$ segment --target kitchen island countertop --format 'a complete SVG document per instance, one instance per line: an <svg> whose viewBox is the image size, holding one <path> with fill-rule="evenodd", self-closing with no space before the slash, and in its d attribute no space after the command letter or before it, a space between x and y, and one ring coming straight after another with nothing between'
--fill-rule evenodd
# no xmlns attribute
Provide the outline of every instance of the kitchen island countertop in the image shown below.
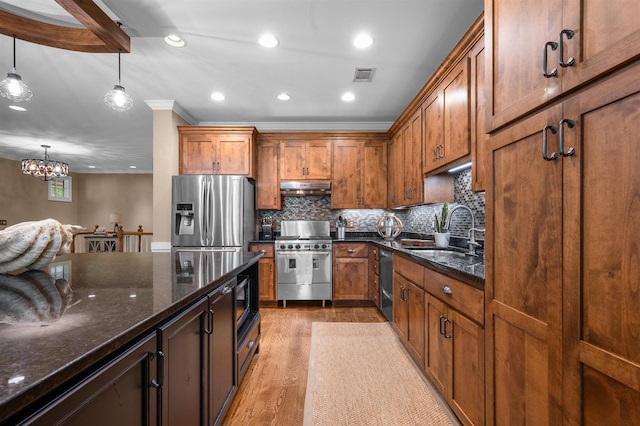
<svg viewBox="0 0 640 426"><path fill-rule="evenodd" d="M156 326L257 262L263 254L244 252L181 251L166 253L84 253L59 256L46 270L53 278L65 278L72 292L67 308L55 322L33 322L34 314L29 317L31 322L9 312L0 312L0 318L12 323L0 323L0 423L21 409L108 357L112 356L154 330ZM35 292L30 301L32 309L41 313L53 311L45 303L50 297L37 297ZM7 296L8 287L0 288L0 301ZM24 277L25 290L29 285L27 275L13 274L19 278Z"/></svg>

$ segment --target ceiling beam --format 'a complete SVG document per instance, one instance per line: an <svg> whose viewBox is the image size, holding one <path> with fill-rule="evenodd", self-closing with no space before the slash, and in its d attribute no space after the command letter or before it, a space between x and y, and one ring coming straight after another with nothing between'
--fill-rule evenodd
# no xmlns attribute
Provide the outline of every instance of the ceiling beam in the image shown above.
<svg viewBox="0 0 640 426"><path fill-rule="evenodd" d="M80 22L86 28L76 28L50 24L0 10L0 33L11 36L15 35L19 39L42 45L68 50L91 53L115 53L120 50L124 53L130 52L130 37L103 11L91 0L55 0L59 4Z"/></svg>

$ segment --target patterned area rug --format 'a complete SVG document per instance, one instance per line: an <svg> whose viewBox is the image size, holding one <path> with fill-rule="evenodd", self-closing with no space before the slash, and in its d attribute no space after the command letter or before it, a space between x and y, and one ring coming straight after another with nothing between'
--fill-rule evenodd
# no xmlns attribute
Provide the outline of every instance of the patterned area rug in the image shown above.
<svg viewBox="0 0 640 426"><path fill-rule="evenodd" d="M314 322L312 326L312 337L305 404L304 426L345 425L378 425L382 426L397 425L458 425L457 421L418 369L404 349L388 323L348 323Z"/></svg>

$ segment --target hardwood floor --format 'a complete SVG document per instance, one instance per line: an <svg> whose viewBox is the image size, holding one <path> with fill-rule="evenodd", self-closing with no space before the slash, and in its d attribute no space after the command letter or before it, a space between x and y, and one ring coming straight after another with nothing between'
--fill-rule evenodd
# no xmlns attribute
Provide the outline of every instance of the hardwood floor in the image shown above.
<svg viewBox="0 0 640 426"><path fill-rule="evenodd" d="M316 321L325 322L386 322L384 316L374 307L321 307L318 302L289 302L286 308L261 308L261 336L260 351L254 358L249 368L223 423L223 426L248 425L284 425L291 426L302 425L308 368L308 363L311 339L311 324Z"/></svg>

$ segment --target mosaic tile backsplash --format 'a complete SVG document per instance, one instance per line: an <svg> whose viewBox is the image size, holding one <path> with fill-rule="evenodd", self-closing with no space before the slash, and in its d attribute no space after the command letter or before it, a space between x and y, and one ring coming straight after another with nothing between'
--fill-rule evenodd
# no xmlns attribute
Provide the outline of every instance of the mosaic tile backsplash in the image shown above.
<svg viewBox="0 0 640 426"><path fill-rule="evenodd" d="M376 224L386 211L392 212L404 223L403 231L412 233L425 234L434 234L433 220L435 213L440 211L442 204L419 206L404 210L364 209L330 210L330 196L306 196L304 197L282 197L282 210L259 210L258 220L269 215L273 218L275 231L280 230L278 225L281 220L329 220L333 232L338 216L354 221L354 228L348 228L346 232L376 232ZM471 169L456 174L454 178L454 202L449 207L450 212L457 204L464 204L474 212L476 228L485 228L485 193L473 193L471 189ZM451 219L450 233L454 236L466 237L471 224L471 217L467 211L460 209L455 212ZM476 232L477 239L484 240L484 234Z"/></svg>

